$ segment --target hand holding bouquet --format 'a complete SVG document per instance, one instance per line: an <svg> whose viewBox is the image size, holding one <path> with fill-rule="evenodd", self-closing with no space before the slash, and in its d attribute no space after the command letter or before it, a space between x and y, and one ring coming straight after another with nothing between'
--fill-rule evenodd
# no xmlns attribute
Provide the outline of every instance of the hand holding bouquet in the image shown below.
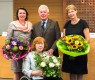
<svg viewBox="0 0 95 80"><path fill-rule="evenodd" d="M52 55L46 54L44 54L40 56L39 54L35 54L35 58L34 58L36 62L36 66L43 71L43 75L45 75L47 77L60 77L61 69L60 57L56 57Z"/></svg>
<svg viewBox="0 0 95 80"><path fill-rule="evenodd" d="M24 58L26 56L30 49L29 42L28 42L22 38L21 37L17 39L15 38L6 40L5 44L2 49L3 51L3 55L6 59L11 60L18 60Z"/></svg>
<svg viewBox="0 0 95 80"><path fill-rule="evenodd" d="M65 54L69 55L73 57L75 57L87 54L90 50L90 47L88 43L82 36L78 35L70 35L66 36L62 38L57 41L57 46L60 51Z"/></svg>

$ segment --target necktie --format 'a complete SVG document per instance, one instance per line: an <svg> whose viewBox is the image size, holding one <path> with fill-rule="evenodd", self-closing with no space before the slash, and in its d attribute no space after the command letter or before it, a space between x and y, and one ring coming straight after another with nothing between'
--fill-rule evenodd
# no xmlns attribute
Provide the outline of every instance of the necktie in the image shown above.
<svg viewBox="0 0 95 80"><path fill-rule="evenodd" d="M44 27L45 22L43 22L41 27L42 27L44 31L45 27L45 25Z"/></svg>

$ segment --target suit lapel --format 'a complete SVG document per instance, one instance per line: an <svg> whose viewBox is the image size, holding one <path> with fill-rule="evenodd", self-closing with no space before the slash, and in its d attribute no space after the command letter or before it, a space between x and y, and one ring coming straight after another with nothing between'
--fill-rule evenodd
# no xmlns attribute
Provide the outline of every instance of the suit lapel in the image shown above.
<svg viewBox="0 0 95 80"><path fill-rule="evenodd" d="M39 22L37 26L38 26L37 32L39 36L40 34L42 37L43 33L42 35L43 31L43 30L41 26L41 22Z"/></svg>

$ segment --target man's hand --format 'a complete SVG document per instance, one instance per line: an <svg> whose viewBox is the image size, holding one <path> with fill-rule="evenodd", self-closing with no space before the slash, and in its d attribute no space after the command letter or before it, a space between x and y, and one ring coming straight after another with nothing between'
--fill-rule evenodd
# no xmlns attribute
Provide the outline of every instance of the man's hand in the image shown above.
<svg viewBox="0 0 95 80"><path fill-rule="evenodd" d="M53 54L54 49L53 51L53 49L49 49L48 52L50 55Z"/></svg>

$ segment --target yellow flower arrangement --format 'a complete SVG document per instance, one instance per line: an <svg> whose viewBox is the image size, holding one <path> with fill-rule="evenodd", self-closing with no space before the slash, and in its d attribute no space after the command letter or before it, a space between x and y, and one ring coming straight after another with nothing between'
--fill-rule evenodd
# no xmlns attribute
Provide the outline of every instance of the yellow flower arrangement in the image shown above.
<svg viewBox="0 0 95 80"><path fill-rule="evenodd" d="M88 43L82 36L78 35L70 35L66 36L62 38L60 38L57 42L57 46L59 50L63 53L74 57L84 55L88 53L90 49L90 47Z"/></svg>

